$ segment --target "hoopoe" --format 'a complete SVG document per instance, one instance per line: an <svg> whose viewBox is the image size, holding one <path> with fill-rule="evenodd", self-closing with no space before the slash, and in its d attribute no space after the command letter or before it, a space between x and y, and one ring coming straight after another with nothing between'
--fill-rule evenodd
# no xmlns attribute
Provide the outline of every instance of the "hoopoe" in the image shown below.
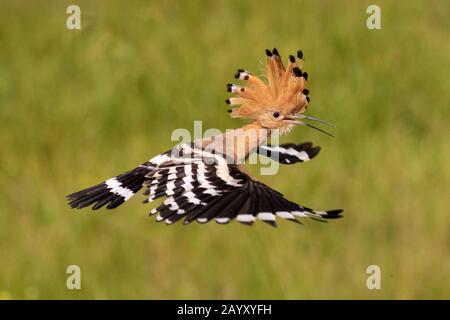
<svg viewBox="0 0 450 320"><path fill-rule="evenodd" d="M250 123L241 128L214 136L179 145L147 161L133 169L94 186L66 196L72 208L82 208L92 206L93 211L104 206L108 209L116 208L128 200L144 187L145 203L165 196L163 203L149 213L156 216L156 220L171 224L184 218L184 225L194 221L205 223L213 219L220 224L226 224L233 220L249 225L253 224L258 219L276 227L276 217L298 222L297 217L308 217L320 221L341 217L342 209L323 211L317 211L295 203L285 198L282 194L250 176L243 167L243 162L253 153L263 154L283 164L291 164L307 161L315 157L321 149L311 143L272 145L267 143L270 133L277 130L281 133L287 133L296 125L307 126L328 133L299 119L318 121L327 124L320 119L304 115L309 103L308 91L305 87L308 77L307 73L302 71L303 65L303 51L297 51L297 58L290 54L288 65L284 66L277 49L266 50L267 59L265 73L266 81L245 70L239 69L235 75L236 79L244 81L248 86L243 87L232 84L227 84L227 91L236 95L225 101L235 108L229 110L231 117L251 119Z"/></svg>

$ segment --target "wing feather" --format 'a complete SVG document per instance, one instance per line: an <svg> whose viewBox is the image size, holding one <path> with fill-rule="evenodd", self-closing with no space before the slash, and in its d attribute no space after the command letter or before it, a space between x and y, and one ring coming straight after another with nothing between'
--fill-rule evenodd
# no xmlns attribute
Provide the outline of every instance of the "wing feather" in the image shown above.
<svg viewBox="0 0 450 320"><path fill-rule="evenodd" d="M204 161L200 158L184 160L170 161L170 163L163 163L149 174L146 183L147 189L146 193L150 202L161 197L167 197L160 206L152 210L151 214L157 214L157 220L170 224L184 218L184 224L188 224L193 221L204 223L214 220L220 224L225 224L233 220L251 226L257 219L276 227L276 217L299 223L296 217L307 217L320 220L338 218L343 210L316 211L297 204L287 199L279 192L260 182L253 179L241 170L239 166L232 164L227 164L224 157L208 154L208 161L213 158L214 162ZM313 148L311 143L304 143L299 145L289 144L282 146L287 150L291 148L296 148L295 152L291 150L290 153L308 150L318 150Z"/></svg>

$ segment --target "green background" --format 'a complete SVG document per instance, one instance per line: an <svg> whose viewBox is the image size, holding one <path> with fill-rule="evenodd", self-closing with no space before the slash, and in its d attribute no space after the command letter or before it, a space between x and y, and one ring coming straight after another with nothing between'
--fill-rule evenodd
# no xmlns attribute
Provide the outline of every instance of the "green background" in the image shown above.
<svg viewBox="0 0 450 320"><path fill-rule="evenodd" d="M157 299L180 298L334 299L355 298L450 298L449 126L450 82L449 1L228 1L2 1L0 19L0 298L52 299L119 298ZM174 145L169 135L177 128L193 129L193 120L203 120L203 128L236 128L243 122L228 118L225 87L238 67L259 73L265 58L263 49L277 47L284 57L302 48L305 53L311 101L308 113L336 123L335 139L303 127L282 138L282 143L311 141L323 147L318 157L309 163L282 167L277 176L264 176L260 179L298 203L319 209L344 208L345 218L325 224L305 220L304 226L282 221L276 229L259 222L250 228L237 223L221 226L214 223L166 226L147 216L153 205L142 205L140 195L114 211L70 210L64 196L129 169ZM66 6L75 3L81 6L82 30L72 32L66 28ZM66 290L66 267L73 264L81 266L82 290ZM367 5L378 4L381 8L382 30L367 30ZM382 274L382 290L368 290L366 267L379 264Z"/></svg>

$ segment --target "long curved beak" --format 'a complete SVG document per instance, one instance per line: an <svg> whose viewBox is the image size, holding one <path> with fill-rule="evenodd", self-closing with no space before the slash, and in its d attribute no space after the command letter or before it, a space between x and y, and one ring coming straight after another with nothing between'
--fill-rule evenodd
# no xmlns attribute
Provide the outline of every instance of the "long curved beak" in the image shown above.
<svg viewBox="0 0 450 320"><path fill-rule="evenodd" d="M290 124L306 126L313 129L317 130L328 135L332 137L334 137L333 135L328 132L313 125L302 121L294 120L292 119L305 119L315 121L322 123L331 127L335 127L335 126L323 120L314 117L301 114L299 115L294 115L287 117L287 118L286 122Z"/></svg>
<svg viewBox="0 0 450 320"><path fill-rule="evenodd" d="M293 115L288 118L297 119L305 119L319 122L320 123L324 124L331 127L335 128L336 126L330 123L315 117L302 114L297 114L299 115Z"/></svg>

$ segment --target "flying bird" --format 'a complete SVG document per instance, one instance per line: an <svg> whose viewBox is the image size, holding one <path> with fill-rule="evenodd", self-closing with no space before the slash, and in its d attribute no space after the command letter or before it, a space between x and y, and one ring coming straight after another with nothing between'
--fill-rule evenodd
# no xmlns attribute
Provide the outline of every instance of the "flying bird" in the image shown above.
<svg viewBox="0 0 450 320"><path fill-rule="evenodd" d="M322 221L341 217L341 209L322 211L305 207L287 199L279 192L252 177L246 172L243 164L250 154L255 153L261 154L283 164L292 164L312 160L319 152L321 148L310 143L272 145L267 142L273 132L288 133L294 126L306 126L331 135L327 132L305 121L308 120L328 124L324 121L304 114L310 101L309 90L305 88L308 78L308 73L303 71L303 51L298 51L296 56L290 55L286 67L276 49L266 51L265 80L240 68L235 75L235 79L242 81L246 85L227 84L227 91L235 95L225 101L233 108L228 111L232 118L241 118L250 119L249 123L240 128L209 137L178 145L171 149L150 159L135 168L89 188L68 195L67 199L71 208L91 207L94 211L104 206L108 209L116 208L131 198L143 187L145 198L144 203L151 202L159 198L165 198L161 204L150 211L150 215L156 215L156 220L171 224L183 218L184 225L194 221L204 223L214 220L221 225L234 220L251 226L257 219L276 227L276 217L296 222L300 222L297 218L309 218Z"/></svg>

